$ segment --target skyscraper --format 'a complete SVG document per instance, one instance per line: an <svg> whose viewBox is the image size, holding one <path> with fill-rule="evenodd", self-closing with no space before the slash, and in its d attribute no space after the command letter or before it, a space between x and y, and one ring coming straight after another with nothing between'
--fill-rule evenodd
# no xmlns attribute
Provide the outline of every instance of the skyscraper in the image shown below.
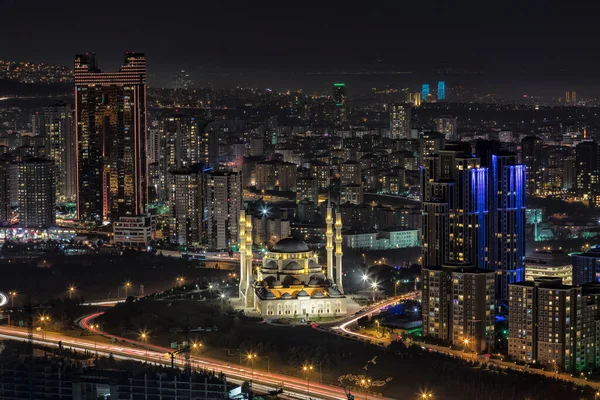
<svg viewBox="0 0 600 400"><path fill-rule="evenodd" d="M593 199L594 195L598 190L598 177L599 173L598 156L598 147L596 143L597 142L589 141L578 143L576 150L576 188L578 193L583 196L588 196Z"/></svg>
<svg viewBox="0 0 600 400"><path fill-rule="evenodd" d="M527 170L527 193L533 195L540 192L543 185L543 140L535 136L527 136L521 140L521 163L525 165Z"/></svg>
<svg viewBox="0 0 600 400"><path fill-rule="evenodd" d="M169 203L171 215L169 221L169 229L171 240L175 243L182 245L198 245L203 242L204 236L204 199L205 183L202 168L195 168L186 167L170 171L169 176Z"/></svg>
<svg viewBox="0 0 600 400"><path fill-rule="evenodd" d="M73 200L76 196L76 168L77 170L75 150L76 146L74 130L72 109L70 105L64 104L43 107L41 115L42 123L40 134L44 137L44 140L46 149L45 153L48 158L54 161L56 168L56 198L62 200Z"/></svg>
<svg viewBox="0 0 600 400"><path fill-rule="evenodd" d="M411 109L410 105L406 104L399 104L390 104L389 109L390 134L393 139L410 139L411 121Z"/></svg>
<svg viewBox="0 0 600 400"><path fill-rule="evenodd" d="M55 181L56 175L54 162L50 160L37 158L27 158L17 164L18 172L18 181L19 221L22 226L36 228L48 227L55 224L56 206L56 190Z"/></svg>
<svg viewBox="0 0 600 400"><path fill-rule="evenodd" d="M445 82L443 81L439 81L437 87L437 99L438 101L447 99L446 98L446 93Z"/></svg>
<svg viewBox="0 0 600 400"><path fill-rule="evenodd" d="M0 158L0 225L10 225L11 221L11 170L14 170L14 167L11 163L11 158L3 154Z"/></svg>
<svg viewBox="0 0 600 400"><path fill-rule="evenodd" d="M229 249L231 245L237 241L238 235L238 223L242 202L242 190L241 173L237 172L223 171L214 171L206 175L206 198L205 205L207 212L207 235L210 248L221 250Z"/></svg>
<svg viewBox="0 0 600 400"><path fill-rule="evenodd" d="M508 284L522 282L524 279L525 233L526 195L525 191L526 173L525 166L516 164L516 155L509 153L499 153L492 155L490 183L490 213L491 219L487 235L488 239L490 268L496 271L496 299L501 300L508 300Z"/></svg>
<svg viewBox="0 0 600 400"><path fill-rule="evenodd" d="M434 119L436 125L437 131L444 134L447 141L458 141L459 139L457 132L457 118L449 116L443 116L438 118Z"/></svg>
<svg viewBox="0 0 600 400"><path fill-rule="evenodd" d="M335 113L337 113L335 117L336 123L340 124L346 121L347 117L347 95L346 88L344 83L334 83L333 90L333 95L332 97L335 104L336 109Z"/></svg>
<svg viewBox="0 0 600 400"><path fill-rule="evenodd" d="M428 157L421 170L422 178L422 223L423 267L439 266L451 263L460 263L472 265L481 269L487 269L486 225L488 220L488 168L480 168L480 160L465 152L460 144L450 144L436 155Z"/></svg>
<svg viewBox="0 0 600 400"><path fill-rule="evenodd" d="M422 102L426 102L428 101L428 97L430 93L430 88L429 84L424 84L422 85L421 96L421 100Z"/></svg>
<svg viewBox="0 0 600 400"><path fill-rule="evenodd" d="M126 53L123 65L119 72L103 72L98 68L94 52L75 56L74 76L75 80L75 116L77 151L77 211L80 219L97 223L105 221L116 220L121 216L138 215L145 211L148 195L148 174L146 150L146 57L140 53Z"/></svg>

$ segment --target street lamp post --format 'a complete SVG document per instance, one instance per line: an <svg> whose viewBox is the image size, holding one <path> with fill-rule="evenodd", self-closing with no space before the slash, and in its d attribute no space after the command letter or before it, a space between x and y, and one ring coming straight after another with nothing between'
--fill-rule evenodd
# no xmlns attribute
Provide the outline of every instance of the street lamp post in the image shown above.
<svg viewBox="0 0 600 400"><path fill-rule="evenodd" d="M148 336L146 332L141 332L140 336L141 340L145 343L147 343ZM145 362L148 363L148 350L146 346L144 346L145 348Z"/></svg>
<svg viewBox="0 0 600 400"><path fill-rule="evenodd" d="M399 282L397 279L394 285L394 296L397 296L397 288L399 284Z"/></svg>
<svg viewBox="0 0 600 400"><path fill-rule="evenodd" d="M131 285L131 282L130 281L126 281L124 284L125 290L125 297L127 300L128 296L128 290Z"/></svg>
<svg viewBox="0 0 600 400"><path fill-rule="evenodd" d="M225 312L224 311L224 305L225 299L226 297L224 293L221 293L220 297L221 303L221 313Z"/></svg>
<svg viewBox="0 0 600 400"><path fill-rule="evenodd" d="M42 315L40 318L41 325L42 331L42 339L45 339L46 337L45 323L49 321L51 317Z"/></svg>
<svg viewBox="0 0 600 400"><path fill-rule="evenodd" d="M433 398L433 394L430 392L423 392L420 397L422 400L426 400L431 399Z"/></svg>
<svg viewBox="0 0 600 400"><path fill-rule="evenodd" d="M307 396L309 400L311 399L310 396L310 373L312 372L313 368L313 366L311 365L304 365L303 367L303 371L306 372L307 376Z"/></svg>
<svg viewBox="0 0 600 400"><path fill-rule="evenodd" d="M374 282L371 284L372 290L372 297L374 303L375 301L375 295L376 291L378 288L378 286L376 282Z"/></svg>
<svg viewBox="0 0 600 400"><path fill-rule="evenodd" d="M11 298L11 308L14 308L14 299L17 294L17 292L15 291L10 291L9 294Z"/></svg>
<svg viewBox="0 0 600 400"><path fill-rule="evenodd" d="M72 295L75 290L76 290L75 286L71 285L68 289L69 293L69 298L72 299Z"/></svg>
<svg viewBox="0 0 600 400"><path fill-rule="evenodd" d="M254 375L254 360L256 359L257 355L254 353L249 353L248 355L247 353L247 358L251 364L251 383L253 383Z"/></svg>
<svg viewBox="0 0 600 400"><path fill-rule="evenodd" d="M369 378L364 378L362 379L361 380L361 385L363 388L365 392L365 400L369 399L368 398L368 388L370 388L371 384L371 379Z"/></svg>

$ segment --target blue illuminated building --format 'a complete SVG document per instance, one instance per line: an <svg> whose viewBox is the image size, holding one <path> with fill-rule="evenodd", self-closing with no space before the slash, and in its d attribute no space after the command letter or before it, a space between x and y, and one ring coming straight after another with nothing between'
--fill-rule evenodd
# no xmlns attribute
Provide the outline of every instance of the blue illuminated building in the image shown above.
<svg viewBox="0 0 600 400"><path fill-rule="evenodd" d="M526 202L525 198L526 184L526 167L516 163L516 155L508 153L493 155L491 159L491 214L490 228L488 232L490 257L490 269L497 271L496 296L498 300L508 300L508 285L524 281L524 267L523 262L525 254L525 246L524 233L526 218Z"/></svg>
<svg viewBox="0 0 600 400"><path fill-rule="evenodd" d="M584 253L574 254L572 256L572 273L573 285L578 285L596 282L600 282L600 245L595 245Z"/></svg>
<svg viewBox="0 0 600 400"><path fill-rule="evenodd" d="M430 93L430 89L429 84L423 84L422 87L421 98L423 102L426 102Z"/></svg>
<svg viewBox="0 0 600 400"><path fill-rule="evenodd" d="M481 269L487 269L487 237L486 237L489 208L488 199L488 168L475 168L470 170L471 178L471 187L470 214L475 217L475 234L477 237L476 261L476 266Z"/></svg>
<svg viewBox="0 0 600 400"><path fill-rule="evenodd" d="M438 101L441 100L445 100L446 98L445 87L445 83L444 81L440 81L438 82L437 91L437 97Z"/></svg>

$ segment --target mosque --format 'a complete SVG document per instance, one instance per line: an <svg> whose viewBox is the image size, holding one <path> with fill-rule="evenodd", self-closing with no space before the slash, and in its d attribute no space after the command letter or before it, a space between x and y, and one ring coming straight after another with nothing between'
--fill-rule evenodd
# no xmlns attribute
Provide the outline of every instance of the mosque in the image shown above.
<svg viewBox="0 0 600 400"><path fill-rule="evenodd" d="M319 316L341 316L347 314L347 303L342 284L342 230L341 213L335 213L335 277L334 273L333 218L332 208L328 205L326 221L326 250L327 256L326 275L318 261L318 256L302 241L290 238L281 239L263 255L262 265L253 272L252 259L252 228L251 217L242 210L240 214L239 244L240 258L240 300L245 307L254 309L266 318L298 318L302 317L313 318Z"/></svg>

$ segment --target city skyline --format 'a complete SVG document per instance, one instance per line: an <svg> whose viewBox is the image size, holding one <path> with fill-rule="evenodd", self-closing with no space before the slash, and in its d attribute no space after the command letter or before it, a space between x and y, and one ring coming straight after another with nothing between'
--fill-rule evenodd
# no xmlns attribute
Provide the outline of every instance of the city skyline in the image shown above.
<svg viewBox="0 0 600 400"><path fill-rule="evenodd" d="M11 33L0 40L0 53L4 59L53 63L70 66L73 53L95 51L103 60L102 69L115 70L119 64L118 54L126 50L145 52L152 67L148 81L154 86L169 86L177 72L183 68L202 84L278 87L321 87L323 74L335 81L346 73L385 72L387 78L404 85L444 78L450 86L475 82L482 87L491 84L516 94L525 94L537 87L540 91L556 86L553 90L564 93L565 87L581 87L593 95L600 82L593 67L596 55L588 49L596 34L592 29L594 6L588 6L583 13L572 4L566 5L556 2L545 3L543 8L526 1L513 8L510 4L499 6L492 12L474 2L464 1L447 4L438 0L416 4L384 2L360 6L340 3L288 5L284 8L268 3L247 4L233 1L207 4L185 3L174 13L175 19L167 17L157 5L149 4L107 2L104 7L94 10L95 18L80 22L75 18L75 2L68 2L60 12L49 4L40 2L32 9L25 10L25 3L12 1L4 6L4 29ZM32 28L23 33L16 16L26 11ZM116 6L121 15L136 15L138 24L112 16ZM369 85L378 80L359 75L353 86ZM555 29L569 20L576 21L577 30ZM59 39L46 46L39 45L48 35ZM410 72L416 81L411 83L411 76L394 75L389 72ZM203 31L196 31L197 20L202 21ZM103 30L110 23L111 30Z"/></svg>

